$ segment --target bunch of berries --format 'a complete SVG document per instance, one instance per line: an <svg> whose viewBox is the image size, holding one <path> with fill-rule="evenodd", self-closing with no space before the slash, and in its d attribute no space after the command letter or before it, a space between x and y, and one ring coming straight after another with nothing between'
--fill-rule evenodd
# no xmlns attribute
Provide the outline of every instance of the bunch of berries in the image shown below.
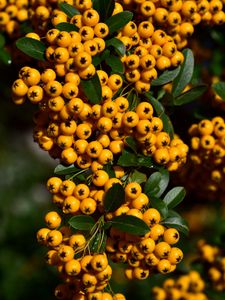
<svg viewBox="0 0 225 300"><path fill-rule="evenodd" d="M189 135L191 136L190 147L190 153L187 165L182 170L181 175L181 181L186 185L187 189L196 193L200 197L211 199L211 198L215 199L216 194L218 199L223 200L224 185L223 184L224 172L225 142L224 144L225 134L225 123L222 117L217 116L211 120L205 119L196 124L192 125L189 130ZM189 180L183 180L188 176Z"/></svg>
<svg viewBox="0 0 225 300"><path fill-rule="evenodd" d="M165 280L162 286L163 287L155 287L152 289L153 295L153 299L156 300L169 300L167 299L174 300L180 299L195 300L193 299L200 300L207 300L209 299L205 293L205 283L201 276L198 272L194 271L190 271L189 273L181 276L175 280L173 279L169 279Z"/></svg>

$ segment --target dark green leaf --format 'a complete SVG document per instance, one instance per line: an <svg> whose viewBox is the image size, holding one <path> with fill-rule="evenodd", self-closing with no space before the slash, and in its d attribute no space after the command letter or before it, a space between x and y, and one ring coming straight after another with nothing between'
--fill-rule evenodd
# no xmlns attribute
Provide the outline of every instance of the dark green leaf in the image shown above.
<svg viewBox="0 0 225 300"><path fill-rule="evenodd" d="M161 116L165 111L163 105L157 100L149 93L145 93L145 97L148 99L149 103L151 103L153 107L155 112L156 112L157 116Z"/></svg>
<svg viewBox="0 0 225 300"><path fill-rule="evenodd" d="M104 199L104 207L106 212L113 212L117 209L124 203L125 199L125 193L124 189L121 184L117 183L115 184L113 184L113 185L107 192Z"/></svg>
<svg viewBox="0 0 225 300"><path fill-rule="evenodd" d="M5 44L5 38L3 34L0 34L0 48L2 48Z"/></svg>
<svg viewBox="0 0 225 300"><path fill-rule="evenodd" d="M162 168L158 171L161 173L161 179L159 183L159 188L160 188L159 192L154 196L159 197L165 192L165 191L169 183L169 173L167 169Z"/></svg>
<svg viewBox="0 0 225 300"><path fill-rule="evenodd" d="M163 200L167 205L169 208L173 208L180 204L183 200L185 198L186 192L184 188L180 186L176 187L175 187L168 192L165 196Z"/></svg>
<svg viewBox="0 0 225 300"><path fill-rule="evenodd" d="M58 5L61 10L70 18L71 18L75 15L80 15L80 12L73 6L67 3L63 2L61 3L58 4Z"/></svg>
<svg viewBox="0 0 225 300"><path fill-rule="evenodd" d="M165 220L161 222L164 225L168 227L171 227L176 229L186 235L188 235L189 229L186 221L181 217L170 217Z"/></svg>
<svg viewBox="0 0 225 300"><path fill-rule="evenodd" d="M161 118L163 122L163 130L168 133L171 139L175 138L174 137L174 130L173 125L169 117L166 113L163 113L161 117Z"/></svg>
<svg viewBox="0 0 225 300"><path fill-rule="evenodd" d="M112 34L124 27L127 23L131 21L133 17L133 13L128 11L124 11L112 16L105 21L106 24L108 25L110 34Z"/></svg>
<svg viewBox="0 0 225 300"><path fill-rule="evenodd" d="M45 44L38 40L26 37L21 37L23 38L18 39L16 43L17 48L24 53L29 56L38 60L44 61L45 59L45 52L46 48Z"/></svg>
<svg viewBox="0 0 225 300"><path fill-rule="evenodd" d="M116 73L123 74L124 72L124 66L119 57L112 54L111 54L107 60L105 61L107 65L111 68L112 73Z"/></svg>
<svg viewBox="0 0 225 300"><path fill-rule="evenodd" d="M166 218L168 215L168 208L165 202L164 202L160 199L153 196L149 196L151 206L159 211L160 215L164 218Z"/></svg>
<svg viewBox="0 0 225 300"><path fill-rule="evenodd" d="M0 62L1 62L6 65L10 65L12 63L12 59L10 54L6 49L2 48L0 50Z"/></svg>
<svg viewBox="0 0 225 300"><path fill-rule="evenodd" d="M125 141L126 145L135 153L137 153L137 143L136 141L133 137L129 136L125 139Z"/></svg>
<svg viewBox="0 0 225 300"><path fill-rule="evenodd" d="M180 106L191 102L195 100L204 94L204 91L205 93L207 89L207 85L206 85L202 84L204 85L199 85L192 88L184 93L183 93L177 97L173 100L173 104L176 106Z"/></svg>
<svg viewBox="0 0 225 300"><path fill-rule="evenodd" d="M138 164L138 160L137 155L126 150L123 150L122 154L119 158L118 163L119 166L126 167L136 167L140 164Z"/></svg>
<svg viewBox="0 0 225 300"><path fill-rule="evenodd" d="M94 9L97 10L100 16L100 21L103 22L108 19L108 18L112 16L113 11L115 7L115 0L92 0L93 6Z"/></svg>
<svg viewBox="0 0 225 300"><path fill-rule="evenodd" d="M127 100L128 98L129 104L129 110L131 111L135 109L140 101L135 92L131 92L128 97Z"/></svg>
<svg viewBox="0 0 225 300"><path fill-rule="evenodd" d="M106 46L109 47L113 47L114 50L115 48L116 53L121 56L124 56L126 52L126 48L122 41L120 41L120 40L116 38L113 38L107 41L106 42Z"/></svg>
<svg viewBox="0 0 225 300"><path fill-rule="evenodd" d="M225 292L213 290L214 289L207 289L205 292L208 297L208 299L216 300L220 300L225 299Z"/></svg>
<svg viewBox="0 0 225 300"><path fill-rule="evenodd" d="M68 222L71 227L77 230L86 231L90 231L93 227L95 224L95 220L90 216L80 215L76 215L78 216L72 216L74 217L70 218L69 222Z"/></svg>
<svg viewBox="0 0 225 300"><path fill-rule="evenodd" d="M115 177L115 172L112 166L113 165L107 164L105 166L104 164L103 170L106 171L110 178L115 178L116 176Z"/></svg>
<svg viewBox="0 0 225 300"><path fill-rule="evenodd" d="M127 215L122 215L114 218L110 221L109 222L112 226L113 227L118 229L124 232L135 235L140 236L144 235L149 232L149 228L146 223L142 220L136 217Z"/></svg>
<svg viewBox="0 0 225 300"><path fill-rule="evenodd" d="M184 49L183 53L184 55L184 61L182 65L179 73L177 77L174 79L173 84L172 93L174 97L176 97L181 94L184 89L190 82L191 81L194 70L194 58L193 53L190 49L186 48L188 49Z"/></svg>
<svg viewBox="0 0 225 300"><path fill-rule="evenodd" d="M92 58L92 63L95 65L93 66L98 66L100 64L110 56L110 52L107 48L105 51L100 54L95 56Z"/></svg>
<svg viewBox="0 0 225 300"><path fill-rule="evenodd" d="M146 174L143 173L136 170L134 170L134 171L130 177L129 176L129 181L132 182L136 182L140 184L144 183L144 181L145 183L147 178Z"/></svg>
<svg viewBox="0 0 225 300"><path fill-rule="evenodd" d="M212 87L216 94L220 96L224 101L225 99L225 82L217 82L218 83L214 83L212 86Z"/></svg>
<svg viewBox="0 0 225 300"><path fill-rule="evenodd" d="M81 169L79 169L73 165L67 166L65 166L61 164L60 164L55 168L54 173L54 174L59 175L65 175L74 174L81 171Z"/></svg>
<svg viewBox="0 0 225 300"><path fill-rule="evenodd" d="M74 31L78 32L79 30L79 28L73 24L65 22L63 22L58 24L54 27L57 29L61 31L71 32Z"/></svg>
<svg viewBox="0 0 225 300"><path fill-rule="evenodd" d="M169 209L168 213L168 217L181 217L177 212L171 209Z"/></svg>
<svg viewBox="0 0 225 300"><path fill-rule="evenodd" d="M81 80L81 86L84 93L87 98L88 101L93 104L98 104L101 102L102 98L102 90L99 78L97 74L94 77L89 80Z"/></svg>
<svg viewBox="0 0 225 300"><path fill-rule="evenodd" d="M90 242L89 247L90 247L90 251L93 253L97 253L99 248L100 248L100 245L102 236L102 232L98 232Z"/></svg>
<svg viewBox="0 0 225 300"><path fill-rule="evenodd" d="M154 172L148 179L145 185L144 190L145 194L148 194L149 196L150 197L155 196L160 190L159 184L161 180L161 173L159 172Z"/></svg>
<svg viewBox="0 0 225 300"><path fill-rule="evenodd" d="M156 165L153 160L150 156L139 155L138 158L138 165L141 166L148 168L152 168L156 167Z"/></svg>
<svg viewBox="0 0 225 300"><path fill-rule="evenodd" d="M168 83L173 81L176 78L180 71L180 66L177 67L177 68L171 71L165 70L167 71L165 71L156 79L151 82L151 85L154 86L160 86Z"/></svg>

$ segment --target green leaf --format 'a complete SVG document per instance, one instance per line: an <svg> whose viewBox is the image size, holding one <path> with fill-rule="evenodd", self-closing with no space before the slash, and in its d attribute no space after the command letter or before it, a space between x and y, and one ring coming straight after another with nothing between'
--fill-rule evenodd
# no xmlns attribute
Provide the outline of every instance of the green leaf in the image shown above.
<svg viewBox="0 0 225 300"><path fill-rule="evenodd" d="M97 74L95 74L95 76L88 80L81 80L81 86L84 93L87 98L88 101L93 104L98 104L101 102L102 98L102 90L99 78Z"/></svg>
<svg viewBox="0 0 225 300"><path fill-rule="evenodd" d="M113 212L117 209L124 203L125 199L125 193L124 189L121 184L117 183L115 184L113 184L113 185L107 192L104 199L104 207L106 212Z"/></svg>
<svg viewBox="0 0 225 300"><path fill-rule="evenodd" d="M10 65L12 63L12 59L10 54L6 49L2 48L0 50L0 62L1 62L6 65Z"/></svg>
<svg viewBox="0 0 225 300"><path fill-rule="evenodd" d="M45 59L45 52L46 48L45 44L38 40L26 37L21 37L23 38L18 39L16 43L17 48L24 53L29 56L38 60L44 61Z"/></svg>
<svg viewBox="0 0 225 300"><path fill-rule="evenodd" d="M81 171L83 169L79 169L73 165L67 166L65 166L61 164L57 165L57 166L54 171L54 174L59 175L65 175L74 174Z"/></svg>
<svg viewBox="0 0 225 300"><path fill-rule="evenodd" d="M118 165L124 167L137 167L138 165L138 160L137 155L126 150L123 150L122 154L119 158L118 161Z"/></svg>
<svg viewBox="0 0 225 300"><path fill-rule="evenodd" d="M106 24L108 25L110 34L112 34L124 27L127 23L131 21L133 17L133 13L128 11L124 11L112 16L105 21Z"/></svg>
<svg viewBox="0 0 225 300"><path fill-rule="evenodd" d="M151 85L154 86L160 86L168 83L173 81L177 76L179 74L180 70L181 67L179 65L177 68L171 71L165 70L167 71L165 71L156 79L151 82Z"/></svg>
<svg viewBox="0 0 225 300"><path fill-rule="evenodd" d="M155 168L156 166L156 165L153 160L150 156L138 155L138 160L137 158L138 164L138 166L142 166L148 168Z"/></svg>
<svg viewBox="0 0 225 300"><path fill-rule="evenodd" d="M112 54L111 54L107 60L105 61L107 65L111 68L112 73L116 73L123 74L124 72L124 66L119 57Z"/></svg>
<svg viewBox="0 0 225 300"><path fill-rule="evenodd" d="M116 176L115 177L115 172L112 166L113 165L107 164L105 166L104 164L103 170L106 171L110 178L115 178Z"/></svg>
<svg viewBox="0 0 225 300"><path fill-rule="evenodd" d="M160 190L159 184L161 180L161 173L159 172L153 172L155 173L151 174L146 183L144 189L144 193L149 195L149 197L155 196Z"/></svg>
<svg viewBox="0 0 225 300"><path fill-rule="evenodd" d="M184 49L183 53L184 55L184 61L182 65L179 73L177 77L174 79L173 84L172 93L174 97L176 97L181 94L184 89L190 82L191 81L194 70L194 58L193 53L190 49L186 48L188 49Z"/></svg>
<svg viewBox="0 0 225 300"><path fill-rule="evenodd" d="M135 153L137 153L137 143L135 139L133 137L129 136L126 138L125 137L125 142L128 147Z"/></svg>
<svg viewBox="0 0 225 300"><path fill-rule="evenodd" d="M160 197L165 191L168 186L169 182L169 171L166 169L161 168L159 171L161 174L161 179L159 183L159 192L157 192L156 197Z"/></svg>
<svg viewBox="0 0 225 300"><path fill-rule="evenodd" d="M67 3L63 2L61 3L58 4L58 5L60 9L61 10L70 18L71 18L75 15L80 15L80 14L79 10L78 10L73 6Z"/></svg>
<svg viewBox="0 0 225 300"><path fill-rule="evenodd" d="M225 82L216 82L218 83L214 83L212 86L213 89L216 94L220 96L224 101L225 99Z"/></svg>
<svg viewBox="0 0 225 300"><path fill-rule="evenodd" d="M201 96L205 93L207 89L207 85L202 84L194 87L184 93L183 93L177 97L173 100L173 104L176 106L180 106L191 102L195 100Z"/></svg>
<svg viewBox="0 0 225 300"><path fill-rule="evenodd" d="M144 183L144 181L145 183L147 178L146 174L143 173L136 170L134 170L134 171L129 178L129 182L136 182L140 184Z"/></svg>
<svg viewBox="0 0 225 300"><path fill-rule="evenodd" d="M0 34L0 48L2 48L5 44L5 38L3 34ZM121 41L121 43L122 43L122 42Z"/></svg>
<svg viewBox="0 0 225 300"><path fill-rule="evenodd" d="M71 227L77 230L86 231L90 231L93 227L95 225L95 221L92 217L83 215L76 215L78 216L73 216L68 222Z"/></svg>
<svg viewBox="0 0 225 300"><path fill-rule="evenodd" d="M208 299L217 300L225 299L225 292L220 291L216 291L212 289L206 289L205 292L208 297Z"/></svg>
<svg viewBox="0 0 225 300"><path fill-rule="evenodd" d="M185 198L186 192L184 188L185 187L177 186L179 187L175 187L168 192L165 196L163 200L169 208L173 208L180 204L183 200Z"/></svg>
<svg viewBox="0 0 225 300"><path fill-rule="evenodd" d="M94 9L97 10L100 16L100 21L103 22L108 19L108 18L112 16L113 11L115 7L115 0L92 0L93 6Z"/></svg>
<svg viewBox="0 0 225 300"><path fill-rule="evenodd" d="M151 206L159 211L160 215L164 218L166 218L168 215L168 208L165 202L160 199L153 196L149 196Z"/></svg>
<svg viewBox="0 0 225 300"><path fill-rule="evenodd" d="M106 45L107 47L111 47L115 50L118 55L123 56L124 56L126 52L126 48L122 41L120 41L120 40L116 38L114 38L110 39L111 40L106 41Z"/></svg>
<svg viewBox="0 0 225 300"><path fill-rule="evenodd" d="M189 229L186 221L181 217L170 217L161 222L161 224L165 225L165 226L174 228L186 235L188 235Z"/></svg>
<svg viewBox="0 0 225 300"><path fill-rule="evenodd" d="M112 219L112 220L107 223L109 223L113 226L112 227L116 228L124 232L135 235L140 236L142 236L148 233L149 232L149 228L146 223L142 220L136 217L127 215L122 215Z"/></svg>
<svg viewBox="0 0 225 300"><path fill-rule="evenodd" d="M177 212L172 209L169 209L168 213L168 217L181 217Z"/></svg>
<svg viewBox="0 0 225 300"><path fill-rule="evenodd" d="M168 115L164 113L163 113L161 117L161 118L163 122L163 130L167 133L168 133L171 139L175 138L174 137L174 130L173 125Z"/></svg>
<svg viewBox="0 0 225 300"><path fill-rule="evenodd" d="M110 52L107 48L105 51L100 54L93 57L92 58L92 62L94 66L98 66L99 65L110 56Z"/></svg>
<svg viewBox="0 0 225 300"><path fill-rule="evenodd" d="M64 31L69 32L74 31L78 32L79 30L79 28L75 25L70 23L64 22L58 24L54 27L57 29L61 31Z"/></svg>
<svg viewBox="0 0 225 300"><path fill-rule="evenodd" d="M145 97L146 97L153 107L155 112L156 112L157 116L161 116L165 111L165 110L162 104L157 100L149 93L145 93Z"/></svg>

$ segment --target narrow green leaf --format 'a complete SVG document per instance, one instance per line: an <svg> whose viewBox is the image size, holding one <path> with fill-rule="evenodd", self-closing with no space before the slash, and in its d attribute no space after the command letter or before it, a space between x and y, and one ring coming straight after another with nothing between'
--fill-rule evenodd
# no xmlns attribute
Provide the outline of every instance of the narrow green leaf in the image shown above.
<svg viewBox="0 0 225 300"><path fill-rule="evenodd" d="M129 178L129 182L136 182L140 184L144 183L144 181L145 183L147 178L146 174L143 173L136 170L134 170L134 171Z"/></svg>
<svg viewBox="0 0 225 300"><path fill-rule="evenodd" d="M130 152L126 150L123 150L122 154L119 158L118 161L118 165L124 167L136 167L140 164L138 164L138 160L137 156L133 153Z"/></svg>
<svg viewBox="0 0 225 300"><path fill-rule="evenodd" d="M112 227L116 228L124 232L135 235L140 236L144 235L149 232L149 228L146 223L142 220L136 217L127 215L122 215L112 219L112 220L107 223L109 223L113 226Z"/></svg>
<svg viewBox="0 0 225 300"><path fill-rule="evenodd" d="M126 52L126 48L122 41L120 41L120 40L116 38L114 38L110 39L111 40L106 41L106 45L107 47L111 47L115 50L118 55L123 56L124 56Z"/></svg>
<svg viewBox="0 0 225 300"><path fill-rule="evenodd" d="M186 221L181 217L170 217L161 222L161 224L165 225L165 226L174 228L186 235L188 235L189 229Z"/></svg>
<svg viewBox="0 0 225 300"><path fill-rule="evenodd" d="M6 49L2 48L0 50L0 62L1 62L6 65L10 65L12 63L12 59L10 54Z"/></svg>
<svg viewBox="0 0 225 300"><path fill-rule="evenodd" d="M183 200L185 198L186 192L184 188L185 187L177 186L179 187L175 187L168 192L165 196L163 200L167 205L169 208L173 208L180 204Z"/></svg>
<svg viewBox="0 0 225 300"><path fill-rule="evenodd" d="M125 193L124 189L121 184L117 183L115 184L113 184L113 185L107 192L104 199L104 207L106 212L113 212L117 209L124 203L125 199Z"/></svg>
<svg viewBox="0 0 225 300"><path fill-rule="evenodd" d="M127 23L131 21L133 17L133 13L128 11L124 11L112 16L105 21L106 24L108 25L110 34L112 34L124 27Z"/></svg>
<svg viewBox="0 0 225 300"><path fill-rule="evenodd" d="M224 101L225 99L225 82L217 82L218 83L214 83L212 86L212 87L216 94L220 96Z"/></svg>
<svg viewBox="0 0 225 300"><path fill-rule="evenodd" d="M57 166L54 171L54 174L59 175L65 175L74 174L81 171L81 169L79 169L73 165L67 166L65 166L61 164L57 165Z"/></svg>
<svg viewBox="0 0 225 300"><path fill-rule="evenodd" d="M202 84L204 85L199 85L192 88L184 93L183 93L177 97L173 100L173 104L176 106L180 106L191 102L195 100L201 96L205 93L207 89L207 85Z"/></svg>
<svg viewBox="0 0 225 300"><path fill-rule="evenodd" d="M126 138L125 137L125 142L128 147L135 153L137 153L137 148L138 146L136 141L133 137L129 136Z"/></svg>
<svg viewBox="0 0 225 300"><path fill-rule="evenodd" d="M166 169L162 168L158 171L161 173L161 179L159 183L159 192L154 196L158 197L162 197L161 196L165 191L168 186L169 182L169 171Z"/></svg>
<svg viewBox="0 0 225 300"><path fill-rule="evenodd" d="M151 174L146 183L144 189L144 193L149 195L151 197L156 195L160 190L159 184L161 180L161 173L159 172L153 172L155 173Z"/></svg>
<svg viewBox="0 0 225 300"><path fill-rule="evenodd" d="M169 117L166 113L163 113L161 117L161 118L163 122L163 130L168 133L171 139L175 138L174 137L174 130L173 125Z"/></svg>
<svg viewBox="0 0 225 300"><path fill-rule="evenodd" d="M107 60L105 61L107 65L111 68L112 73L116 73L123 74L124 72L124 66L119 57L115 55L111 54Z"/></svg>
<svg viewBox="0 0 225 300"><path fill-rule="evenodd" d="M104 61L110 56L110 51L107 49L100 54L93 57L92 58L92 63L95 65L93 66L97 66L99 65Z"/></svg>
<svg viewBox="0 0 225 300"><path fill-rule="evenodd" d="M165 110L162 104L157 100L149 93L145 93L145 96L152 105L154 109L155 113L156 111L157 116L161 116L165 111Z"/></svg>
<svg viewBox="0 0 225 300"><path fill-rule="evenodd" d="M168 83L173 81L176 78L180 71L180 66L177 67L177 68L171 71L165 70L167 71L165 71L156 79L151 82L151 85L154 86L159 86L164 85Z"/></svg>
<svg viewBox="0 0 225 300"><path fill-rule="evenodd" d="M45 52L46 48L45 44L38 40L26 37L21 37L23 38L18 39L16 43L17 48L24 53L29 56L38 60L44 61L45 59Z"/></svg>
<svg viewBox="0 0 225 300"><path fill-rule="evenodd" d="M163 218L167 218L168 214L168 208L165 202L164 202L160 199L153 196L149 196L151 206L159 211L160 214Z"/></svg>
<svg viewBox="0 0 225 300"><path fill-rule="evenodd" d="M183 53L184 55L184 61L182 65L179 73L175 79L174 78L173 84L172 93L174 97L176 97L181 94L184 89L190 82L191 81L194 70L194 58L193 53L190 49L186 48L188 49L184 49Z"/></svg>
<svg viewBox="0 0 225 300"><path fill-rule="evenodd" d="M74 6L73 6L67 3L63 2L61 3L58 4L58 5L61 10L70 18L71 18L75 15L80 15L79 9L78 11Z"/></svg>
<svg viewBox="0 0 225 300"><path fill-rule="evenodd" d="M84 93L87 98L88 101L93 104L98 104L101 102L102 98L102 90L99 78L97 74L94 74L96 75L89 80L81 80L81 86Z"/></svg>
<svg viewBox="0 0 225 300"><path fill-rule="evenodd" d="M92 217L83 215L78 215L76 216L72 216L74 217L70 218L69 222L68 222L71 227L77 230L86 231L90 231L93 227L95 225L95 221Z"/></svg>
<svg viewBox="0 0 225 300"><path fill-rule="evenodd" d="M115 7L115 0L92 0L93 6L94 9L97 10L100 16L100 21L103 22L108 19L108 18L112 16L113 11Z"/></svg>
<svg viewBox="0 0 225 300"><path fill-rule="evenodd" d="M69 32L74 31L78 32L79 30L79 28L75 25L70 23L64 22L58 24L54 27L57 29L61 31L64 31Z"/></svg>

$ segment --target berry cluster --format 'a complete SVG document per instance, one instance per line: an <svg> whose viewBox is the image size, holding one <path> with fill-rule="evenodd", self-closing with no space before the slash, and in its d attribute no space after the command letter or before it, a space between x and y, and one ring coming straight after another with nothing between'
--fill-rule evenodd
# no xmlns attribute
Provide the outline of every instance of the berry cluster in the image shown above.
<svg viewBox="0 0 225 300"><path fill-rule="evenodd" d="M203 263L204 269L207 275L208 280L209 280L211 285L215 290L220 291L225 291L225 260L224 249L220 248L221 247L211 245L209 244L205 241L201 240L198 244L199 256L199 260Z"/></svg>
<svg viewBox="0 0 225 300"><path fill-rule="evenodd" d="M157 209L151 208L148 197L142 190L142 186L136 182L122 182L121 177L124 177L124 170L118 167L114 167L117 178L109 178L108 174L102 170L98 170L91 175L90 185L81 183L76 184L74 180L67 179L63 180L58 177L51 177L47 183L47 187L52 195L52 201L63 212L50 211L45 216L45 222L47 227L40 229L37 234L38 241L49 248L46 257L48 264L56 266L58 271L63 275L64 284L56 288L56 295L58 299L78 299L76 298L71 298L83 293L89 299L96 299L94 297L99 294L103 297L102 292L107 286L112 274L112 270L108 263L108 257L113 261L117 263L123 263L127 266L125 270L125 274L128 279L135 279L144 280L154 273L166 274L172 272L176 269L176 265L182 260L183 254L181 250L174 246L179 240L179 232L173 228L168 228L160 224L162 217ZM123 215L135 217L143 221L148 226L149 230L144 236L138 236L124 232L116 228L112 227L105 231L102 230L104 222ZM63 214L70 216L83 216L81 215L93 216L96 222L92 229L88 232L79 231L73 232L71 228L67 226L63 226ZM114 184L124 185L125 203L112 212L104 212L104 201L108 191L112 188ZM100 238L97 242L96 252L92 250L94 237L100 234ZM102 250L102 238L103 240L106 234L105 250ZM64 292L58 293L59 288L65 290L66 298L60 295ZM70 292L68 295L68 283L71 283L70 288Z"/></svg>
<svg viewBox="0 0 225 300"><path fill-rule="evenodd" d="M224 184L223 186L224 170L225 145L224 141L225 135L225 126L224 119L218 116L213 118L212 120L205 119L196 124L192 125L189 130L189 135L191 136L190 147L190 154L188 163L183 169L181 173L181 180L186 185L188 190L194 191L198 196L210 199L216 195L217 195L219 199L223 199ZM183 179L189 177L188 182Z"/></svg>
<svg viewBox="0 0 225 300"><path fill-rule="evenodd" d="M165 280L162 286L163 287L155 287L152 289L153 295L153 299L156 300L166 300L171 299L169 300L185 299L190 300L194 299L201 300L208 300L208 298L204 291L205 289L205 283L201 276L198 272L194 271L190 271L189 273L181 276L175 280L173 279L169 279Z"/></svg>
<svg viewBox="0 0 225 300"><path fill-rule="evenodd" d="M152 1L140 0L119 0L118 2L122 4L125 9L135 9L139 20L146 20L166 31L166 33L171 35L175 42L179 50L187 46L188 39L194 32L194 27L200 23L204 23L212 25L222 25L225 21L225 15L223 10L224 6L224 2L220 0L202 0L194 1L190 0L186 1L178 0L156 0Z"/></svg>

